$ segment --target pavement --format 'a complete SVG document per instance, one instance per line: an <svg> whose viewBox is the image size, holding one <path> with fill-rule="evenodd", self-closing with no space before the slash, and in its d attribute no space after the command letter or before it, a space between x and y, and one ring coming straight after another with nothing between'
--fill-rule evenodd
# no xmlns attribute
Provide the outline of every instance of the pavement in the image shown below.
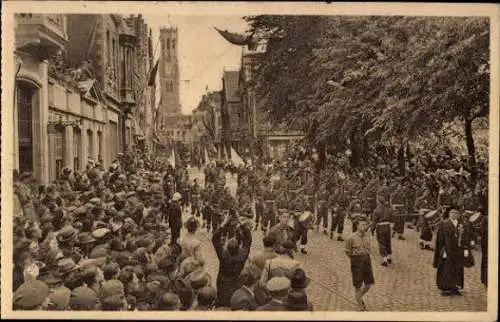
<svg viewBox="0 0 500 322"><path fill-rule="evenodd" d="M375 283L364 298L368 311L469 311L487 311L487 296L486 287L480 282L480 269L481 255L480 251L472 251L476 261L475 267L465 269L465 285L463 291L463 296L441 296L436 284L436 271L432 266L433 252L419 249L418 243L419 237L418 233L411 229L405 229L406 240L392 239L393 255L393 264L388 267L381 266L376 238L372 236L372 264L374 272ZM358 311L354 298L354 290L352 283L349 258L344 254L344 241L336 241L336 234L333 241L321 231L309 230L308 254L296 253L295 258L299 260L307 274L311 279L307 292L309 300L313 305L315 311ZM206 260L206 268L215 281L218 270L218 261L214 250L211 244L211 233L207 233L203 228L197 233L202 243L202 250ZM263 249L262 240L263 235L261 230L253 231L253 241L250 256ZM202 180L203 174L196 169L190 169L190 177ZM352 232L350 221L345 219L344 239ZM236 179L228 176L228 185L232 191L236 192ZM185 213L186 218L190 215Z"/></svg>

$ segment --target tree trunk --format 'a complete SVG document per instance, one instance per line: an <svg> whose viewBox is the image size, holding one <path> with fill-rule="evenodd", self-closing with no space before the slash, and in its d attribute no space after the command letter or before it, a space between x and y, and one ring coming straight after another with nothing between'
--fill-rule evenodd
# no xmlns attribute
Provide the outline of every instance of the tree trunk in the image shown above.
<svg viewBox="0 0 500 322"><path fill-rule="evenodd" d="M469 158L469 164L471 171L471 188L474 188L476 183L476 179L477 173L476 168L475 147L474 140L472 132L472 124L473 120L468 119L470 118L465 118L465 126L464 128L465 132L466 142Z"/></svg>
<svg viewBox="0 0 500 322"><path fill-rule="evenodd" d="M398 166L401 177L405 175L406 168L405 151L405 147L404 143L402 143L398 151Z"/></svg>

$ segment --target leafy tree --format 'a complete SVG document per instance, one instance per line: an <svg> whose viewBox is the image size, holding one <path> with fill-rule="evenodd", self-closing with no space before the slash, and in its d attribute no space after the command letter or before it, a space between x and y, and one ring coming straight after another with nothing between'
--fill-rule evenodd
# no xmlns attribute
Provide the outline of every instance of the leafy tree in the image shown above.
<svg viewBox="0 0 500 322"><path fill-rule="evenodd" d="M438 131L445 123L457 118L462 119L471 162L474 163L475 148L472 133L472 121L488 115L489 63L489 20L479 17L454 17L348 16L255 16L246 18L252 31L268 40L267 51L260 64L256 83L261 95L267 99L267 107L274 122L285 122L306 131L308 144L318 148L322 161L326 150L335 154L350 148L352 166L367 166L374 162L373 155L390 160L399 160L399 167L404 171L404 159L409 141L413 141L430 132Z"/></svg>

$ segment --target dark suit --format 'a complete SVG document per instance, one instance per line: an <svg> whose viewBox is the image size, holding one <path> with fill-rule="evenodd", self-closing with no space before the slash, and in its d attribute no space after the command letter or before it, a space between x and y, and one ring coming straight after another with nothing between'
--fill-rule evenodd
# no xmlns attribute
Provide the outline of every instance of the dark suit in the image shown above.
<svg viewBox="0 0 500 322"><path fill-rule="evenodd" d="M438 229L436 239L436 245L433 265L437 270L437 277L436 279L438 288L443 291L452 291L457 289L457 287L463 287L464 283L464 248L459 243L459 237L458 230L450 219L445 219ZM446 254L446 258L443 258L444 254Z"/></svg>
<svg viewBox="0 0 500 322"><path fill-rule="evenodd" d="M242 228L242 235L241 239L242 243L239 250L235 255L231 255L224 246L221 240L221 230L219 227L213 234L212 240L219 262L219 270L217 278L217 302L216 306L220 307L221 306L229 307L231 297L236 290L242 286L239 276L248 257L252 241L251 231L244 225Z"/></svg>
<svg viewBox="0 0 500 322"><path fill-rule="evenodd" d="M288 310L286 306L280 301L273 299L270 302L264 305L257 308L256 311L286 311Z"/></svg>
<svg viewBox="0 0 500 322"><path fill-rule="evenodd" d="M169 224L171 231L171 244L176 243L180 235L181 230L182 226L182 211L179 204L177 202L173 202L168 206L167 211L167 215Z"/></svg>
<svg viewBox="0 0 500 322"><path fill-rule="evenodd" d="M230 301L230 305L232 310L241 310L241 309L253 311L258 307L255 297L255 295L250 292L250 290L245 287L241 287L234 292L232 296Z"/></svg>

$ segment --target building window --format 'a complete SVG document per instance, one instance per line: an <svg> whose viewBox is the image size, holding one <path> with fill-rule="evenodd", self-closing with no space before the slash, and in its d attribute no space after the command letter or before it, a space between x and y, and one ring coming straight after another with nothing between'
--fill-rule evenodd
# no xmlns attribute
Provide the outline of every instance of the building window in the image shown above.
<svg viewBox="0 0 500 322"><path fill-rule="evenodd" d="M55 160L55 165L56 179L59 179L64 165L65 138L64 131L59 131L54 134Z"/></svg>
<svg viewBox="0 0 500 322"><path fill-rule="evenodd" d="M97 134L98 136L98 160L100 163L103 159L102 142L102 132L98 132Z"/></svg>
<svg viewBox="0 0 500 322"><path fill-rule="evenodd" d="M18 125L18 143L19 171L20 173L33 171L33 108L34 110L33 103L37 89L27 84L22 83L18 85L17 91Z"/></svg>
<svg viewBox="0 0 500 322"><path fill-rule="evenodd" d="M167 50L170 50L170 39L167 39Z"/></svg>
<svg viewBox="0 0 500 322"><path fill-rule="evenodd" d="M74 129L73 134L73 160L74 168L75 172L80 170L80 166L81 144L81 131L77 129Z"/></svg>
<svg viewBox="0 0 500 322"><path fill-rule="evenodd" d="M117 123L110 121L109 124L108 131L109 129L108 142L106 142L109 147L108 151L109 151L111 159L115 159L117 155L118 137L118 127Z"/></svg>
<svg viewBox="0 0 500 322"><path fill-rule="evenodd" d="M172 49L175 50L176 42L174 39L172 42Z"/></svg>
<svg viewBox="0 0 500 322"><path fill-rule="evenodd" d="M93 148L93 134L91 130L87 130L87 154L89 158L94 159Z"/></svg>

